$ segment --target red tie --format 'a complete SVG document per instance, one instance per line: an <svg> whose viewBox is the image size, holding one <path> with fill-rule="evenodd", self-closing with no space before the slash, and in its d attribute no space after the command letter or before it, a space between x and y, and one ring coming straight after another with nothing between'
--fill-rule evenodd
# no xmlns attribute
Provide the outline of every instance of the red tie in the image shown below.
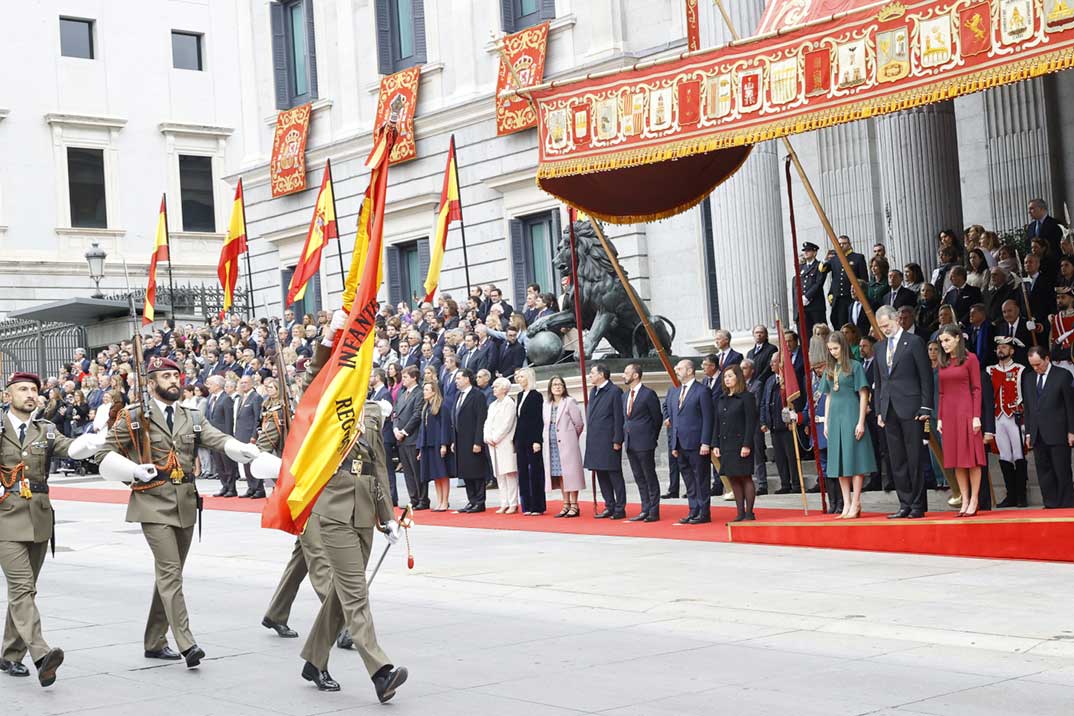
<svg viewBox="0 0 1074 716"><path fill-rule="evenodd" d="M679 398L678 405L679 410L681 410L687 393L687 387L683 386L680 390L680 394Z"/></svg>
<svg viewBox="0 0 1074 716"><path fill-rule="evenodd" d="M631 390L628 402L626 413L629 418L632 412L632 408L636 392L636 388Z"/></svg>

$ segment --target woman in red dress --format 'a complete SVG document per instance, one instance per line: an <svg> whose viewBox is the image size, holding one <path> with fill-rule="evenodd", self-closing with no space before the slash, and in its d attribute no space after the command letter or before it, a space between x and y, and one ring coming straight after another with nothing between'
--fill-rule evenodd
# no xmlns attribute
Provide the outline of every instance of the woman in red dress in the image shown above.
<svg viewBox="0 0 1074 716"><path fill-rule="evenodd" d="M981 424L981 370L976 355L967 351L961 329L956 325L948 325L941 330L938 339L941 346L938 375L939 391L939 418L937 429L942 433L944 466L954 470L963 499L959 517L968 517L976 514L981 480L981 468L986 462Z"/></svg>

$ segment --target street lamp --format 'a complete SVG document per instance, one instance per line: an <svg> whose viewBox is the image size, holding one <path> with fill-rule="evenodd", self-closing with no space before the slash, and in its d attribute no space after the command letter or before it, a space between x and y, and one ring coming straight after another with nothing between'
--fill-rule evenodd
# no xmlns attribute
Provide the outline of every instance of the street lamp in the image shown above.
<svg viewBox="0 0 1074 716"><path fill-rule="evenodd" d="M104 296L99 287L99 281L104 277L104 263L107 255L105 251L99 247L98 243L94 242L91 247L84 255L89 267L89 276L95 283L96 291L91 297L97 299L103 299Z"/></svg>

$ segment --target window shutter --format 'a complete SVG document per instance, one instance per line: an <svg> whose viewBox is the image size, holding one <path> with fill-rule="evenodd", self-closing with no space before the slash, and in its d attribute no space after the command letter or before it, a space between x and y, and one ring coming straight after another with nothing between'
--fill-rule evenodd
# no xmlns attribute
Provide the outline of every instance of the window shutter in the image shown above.
<svg viewBox="0 0 1074 716"><path fill-rule="evenodd" d="M389 0L375 0L378 67L380 74L385 75L392 74L393 67L392 54L392 45Z"/></svg>
<svg viewBox="0 0 1074 716"><path fill-rule="evenodd" d="M419 291L424 291L424 281L428 274L430 262L430 238L420 239L416 242L420 275L411 279L419 286L423 286Z"/></svg>
<svg viewBox="0 0 1074 716"><path fill-rule="evenodd" d="M424 10L424 0L413 0L414 50L413 65L419 65L424 64L427 60L427 49Z"/></svg>
<svg viewBox="0 0 1074 716"><path fill-rule="evenodd" d="M271 23L273 70L275 87L276 107L281 110L289 108L289 87L286 54L286 47L284 13L284 7L275 1L269 4Z"/></svg>
<svg viewBox="0 0 1074 716"><path fill-rule="evenodd" d="M500 0L502 20L502 25L504 32L511 34L515 31L515 26L514 7L516 0Z"/></svg>
<svg viewBox="0 0 1074 716"><path fill-rule="evenodd" d="M556 15L555 6L555 0L541 0L540 17L543 20L550 20L555 19Z"/></svg>
<svg viewBox="0 0 1074 716"><path fill-rule="evenodd" d="M511 256L511 271L512 291L514 306L522 306L525 302L525 293L527 282L527 257L525 247L525 234L523 222L516 220L509 221Z"/></svg>
<svg viewBox="0 0 1074 716"><path fill-rule="evenodd" d="M404 300L403 295L401 268L401 253L397 246L387 246L386 252L388 280L388 297L389 303L393 306Z"/></svg>
<svg viewBox="0 0 1074 716"><path fill-rule="evenodd" d="M315 42L315 30L313 0L305 0L305 8L308 64L309 72L309 98L312 100L318 98L318 78Z"/></svg>

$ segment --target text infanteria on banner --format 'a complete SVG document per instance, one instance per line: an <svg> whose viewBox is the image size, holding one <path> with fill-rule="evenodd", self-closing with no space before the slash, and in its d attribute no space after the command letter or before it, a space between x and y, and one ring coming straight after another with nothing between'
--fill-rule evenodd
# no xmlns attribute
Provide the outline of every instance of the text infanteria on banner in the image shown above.
<svg viewBox="0 0 1074 716"><path fill-rule="evenodd" d="M507 57L524 87L539 84L543 79L549 29L549 23L545 22L507 36L502 40ZM496 106L497 135L504 135L537 126L537 117L532 103L525 97L500 98L502 91L518 88L501 54L497 79Z"/></svg>
<svg viewBox="0 0 1074 716"><path fill-rule="evenodd" d="M414 123L420 78L420 67L416 66L382 78L374 126L379 128L388 120L392 110L393 103L399 97L398 131L398 135L390 156L390 164L396 164L416 158L417 154L414 132Z"/></svg>
<svg viewBox="0 0 1074 716"><path fill-rule="evenodd" d="M919 106L1074 67L1074 0L904 0L880 6L850 0L790 1L769 4L783 9L761 26L779 33L635 70L592 79L566 80L533 91L540 113L538 180L637 166L736 147ZM820 6L848 11L825 22ZM811 22L795 26L794 19Z"/></svg>
<svg viewBox="0 0 1074 716"><path fill-rule="evenodd" d="M306 104L278 113L275 131L270 166L270 176L272 196L277 197L304 190L306 185L305 151L308 135L311 110L311 104Z"/></svg>

